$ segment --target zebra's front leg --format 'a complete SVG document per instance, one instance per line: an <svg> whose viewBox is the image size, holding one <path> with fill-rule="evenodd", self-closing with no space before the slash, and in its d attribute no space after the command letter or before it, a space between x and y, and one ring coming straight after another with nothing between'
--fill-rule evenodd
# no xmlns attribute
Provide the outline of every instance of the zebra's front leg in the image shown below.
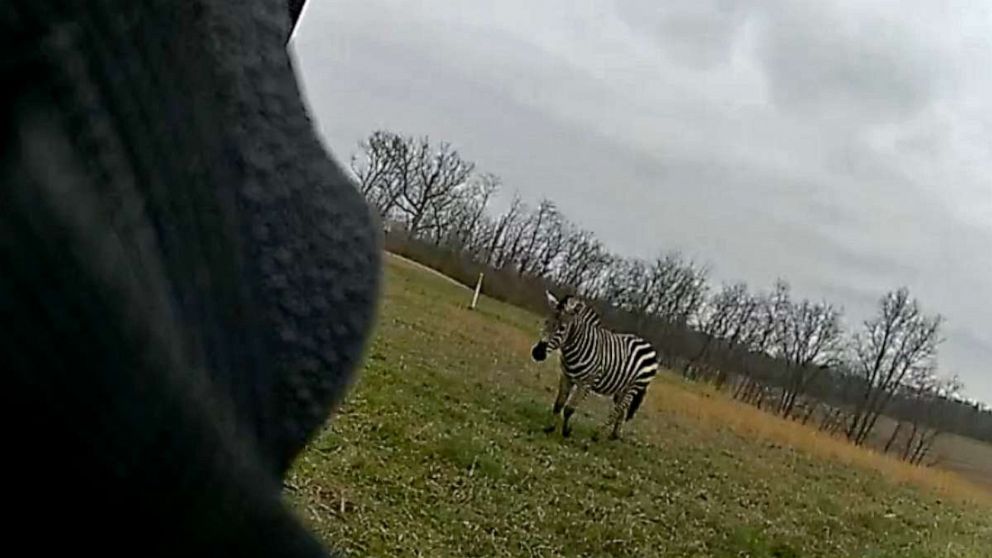
<svg viewBox="0 0 992 558"><path fill-rule="evenodd" d="M552 423L544 429L544 433L551 433L556 430L558 418L562 411L575 385L563 372L560 377L557 395L552 410Z"/></svg>
<svg viewBox="0 0 992 558"><path fill-rule="evenodd" d="M581 385L577 385L572 391L570 396L564 407L563 413L562 436L569 437L571 433L571 429L570 420L574 413L576 408L586 397L588 393L588 387Z"/></svg>

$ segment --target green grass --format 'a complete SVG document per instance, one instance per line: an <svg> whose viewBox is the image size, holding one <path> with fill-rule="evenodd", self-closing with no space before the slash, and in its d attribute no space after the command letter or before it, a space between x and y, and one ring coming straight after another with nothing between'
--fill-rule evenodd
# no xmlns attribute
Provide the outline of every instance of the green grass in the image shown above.
<svg viewBox="0 0 992 558"><path fill-rule="evenodd" d="M528 358L540 318L485 298L475 313L465 308L470 292L407 264L389 259L379 324L359 380L340 411L297 462L289 480L288 498L317 533L347 556L505 556L932 557L987 557L992 555L992 508L988 499L944 473L911 468L736 404L720 394L663 375L653 386L642 412L629 424L623 441L592 443L589 438L606 415L605 401L591 398L575 418L575 432L570 440L541 432L549 418L557 372L555 363L533 364Z"/></svg>

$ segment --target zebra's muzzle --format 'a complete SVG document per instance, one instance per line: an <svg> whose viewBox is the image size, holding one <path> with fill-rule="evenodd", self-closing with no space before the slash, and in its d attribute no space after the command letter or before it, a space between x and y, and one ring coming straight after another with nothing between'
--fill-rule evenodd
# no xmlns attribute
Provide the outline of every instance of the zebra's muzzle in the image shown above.
<svg viewBox="0 0 992 558"><path fill-rule="evenodd" d="M547 342L541 341L533 346L531 353L534 360L540 362L547 358Z"/></svg>

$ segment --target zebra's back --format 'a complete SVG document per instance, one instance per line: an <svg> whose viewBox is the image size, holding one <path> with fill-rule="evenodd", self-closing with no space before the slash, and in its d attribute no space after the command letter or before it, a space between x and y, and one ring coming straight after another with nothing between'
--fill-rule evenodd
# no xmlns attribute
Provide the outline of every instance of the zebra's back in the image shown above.
<svg viewBox="0 0 992 558"><path fill-rule="evenodd" d="M611 396L637 385L643 390L657 372L658 366L657 352L650 343L637 335L626 333L617 333L603 330L600 342L589 346L588 351L562 355L573 357L563 359L564 371L574 379L586 383L592 391L602 395Z"/></svg>

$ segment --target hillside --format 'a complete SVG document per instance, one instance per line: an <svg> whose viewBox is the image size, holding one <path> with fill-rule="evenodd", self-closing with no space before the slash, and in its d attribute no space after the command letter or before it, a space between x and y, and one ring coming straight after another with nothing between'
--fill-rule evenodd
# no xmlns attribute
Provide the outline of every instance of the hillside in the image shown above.
<svg viewBox="0 0 992 558"><path fill-rule="evenodd" d="M475 312L466 309L468 293L463 287L404 262L389 257L379 324L360 379L338 414L297 463L288 483L288 497L317 532L348 556L729 556L777 557L850 556L986 557L992 545L992 496L950 473L911 467L770 416L672 376L660 376L622 442L590 443L591 430L605 418L605 402L596 399L578 413L573 439L544 434L557 377L554 363L534 364L528 357L541 318L484 298Z"/></svg>

